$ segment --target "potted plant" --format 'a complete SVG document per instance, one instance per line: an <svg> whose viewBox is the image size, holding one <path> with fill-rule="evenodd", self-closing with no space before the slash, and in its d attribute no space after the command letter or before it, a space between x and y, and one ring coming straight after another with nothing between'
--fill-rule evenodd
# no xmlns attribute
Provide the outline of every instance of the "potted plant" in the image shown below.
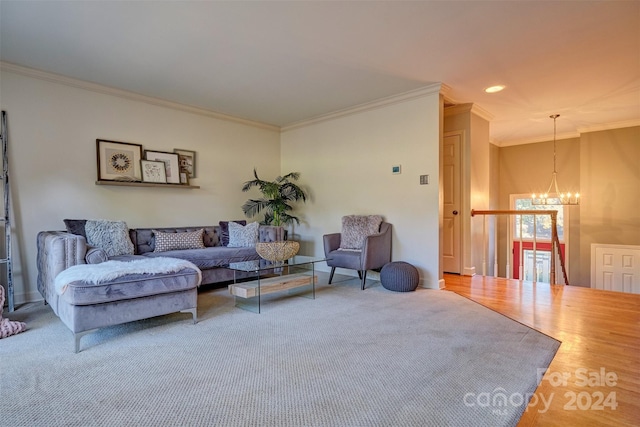
<svg viewBox="0 0 640 427"><path fill-rule="evenodd" d="M294 222L299 224L299 218L288 213L293 209L290 203L300 201L306 202L306 195L303 189L291 181L297 181L300 176L300 172L293 172L282 176L278 176L274 181L266 181L259 178L254 167L254 175L255 179L245 182L242 188L243 193L254 187L258 187L264 198L256 199L249 199L242 207L244 214L248 217L252 217L264 210L264 219L262 223L266 225L283 226Z"/></svg>

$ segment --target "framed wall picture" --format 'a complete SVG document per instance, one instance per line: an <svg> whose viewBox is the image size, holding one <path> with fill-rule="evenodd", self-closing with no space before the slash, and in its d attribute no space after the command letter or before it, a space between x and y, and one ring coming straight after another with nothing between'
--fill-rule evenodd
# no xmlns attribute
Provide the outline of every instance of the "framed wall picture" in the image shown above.
<svg viewBox="0 0 640 427"><path fill-rule="evenodd" d="M165 163L161 161L147 160L142 159L141 164L142 178L143 182L162 183L167 183Z"/></svg>
<svg viewBox="0 0 640 427"><path fill-rule="evenodd" d="M141 167L140 163L142 152L142 145L122 142L96 139L97 159L97 176L98 180L128 181L141 181Z"/></svg>
<svg viewBox="0 0 640 427"><path fill-rule="evenodd" d="M145 150L145 159L148 160L160 161L165 163L166 183L180 184L179 167L178 154L174 153L158 151Z"/></svg>
<svg viewBox="0 0 640 427"><path fill-rule="evenodd" d="M181 171L180 174L180 183L185 185L189 185L189 177L187 172L185 171Z"/></svg>
<svg viewBox="0 0 640 427"><path fill-rule="evenodd" d="M180 149L174 149L174 151L179 157L179 163L180 169L187 172L190 179L195 178L196 176L196 155L195 151L186 150Z"/></svg>

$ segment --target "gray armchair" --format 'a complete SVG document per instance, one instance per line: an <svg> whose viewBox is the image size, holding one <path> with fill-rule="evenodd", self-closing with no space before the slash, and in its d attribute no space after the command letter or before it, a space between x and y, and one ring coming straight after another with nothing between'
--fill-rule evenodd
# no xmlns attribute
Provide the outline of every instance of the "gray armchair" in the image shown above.
<svg viewBox="0 0 640 427"><path fill-rule="evenodd" d="M382 222L378 233L366 237L363 246L361 250L344 250L340 249L341 237L341 233L337 233L327 234L323 236L324 251L327 261L327 265L331 267L330 279L328 283L331 284L335 271L336 267L357 270L359 278L361 279L361 290L365 289L366 278L367 270L378 270L391 261L391 224Z"/></svg>

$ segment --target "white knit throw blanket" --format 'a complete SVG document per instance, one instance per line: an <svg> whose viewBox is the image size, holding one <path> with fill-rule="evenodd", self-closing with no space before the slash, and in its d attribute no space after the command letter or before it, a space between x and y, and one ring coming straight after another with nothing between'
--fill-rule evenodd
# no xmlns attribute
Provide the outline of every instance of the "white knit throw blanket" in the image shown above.
<svg viewBox="0 0 640 427"><path fill-rule="evenodd" d="M73 266L63 271L57 275L54 281L55 291L60 295L64 292L69 284L76 281L82 281L93 284L100 284L126 275L137 274L159 274L176 272L188 268L198 272L198 286L202 278L201 272L197 266L190 262L185 260L175 258L163 257L152 258L129 261L122 261L112 260L97 264L82 264Z"/></svg>

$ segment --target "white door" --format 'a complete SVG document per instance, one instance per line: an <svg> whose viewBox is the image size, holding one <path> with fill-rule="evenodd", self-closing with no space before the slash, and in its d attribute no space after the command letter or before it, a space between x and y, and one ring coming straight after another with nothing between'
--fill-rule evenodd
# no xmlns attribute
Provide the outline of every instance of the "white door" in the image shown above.
<svg viewBox="0 0 640 427"><path fill-rule="evenodd" d="M461 186L460 173L460 150L463 134L460 132L451 132L444 135L443 158L443 197L444 201L443 224L443 242L442 263L444 272L460 274L461 270L461 243L460 238L461 234L460 205Z"/></svg>
<svg viewBox="0 0 640 427"><path fill-rule="evenodd" d="M623 245L591 244L592 263L591 288L639 294L640 294L640 246Z"/></svg>

